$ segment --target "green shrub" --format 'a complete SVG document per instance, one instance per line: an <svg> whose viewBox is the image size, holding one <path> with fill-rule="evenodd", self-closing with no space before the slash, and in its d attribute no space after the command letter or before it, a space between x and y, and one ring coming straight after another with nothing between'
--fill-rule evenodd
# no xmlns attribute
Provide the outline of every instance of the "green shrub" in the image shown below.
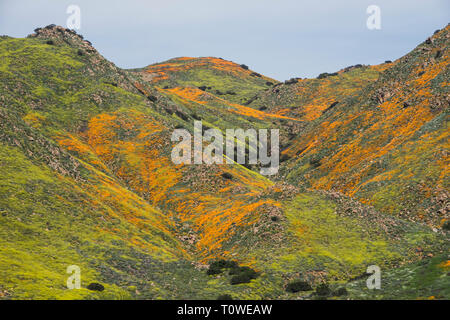
<svg viewBox="0 0 450 320"><path fill-rule="evenodd" d="M347 290L345 289L347 288L342 287L340 288L339 288L332 294L335 296L344 296L348 294Z"/></svg>
<svg viewBox="0 0 450 320"><path fill-rule="evenodd" d="M233 300L232 296L228 294L225 294L218 296L217 300Z"/></svg>
<svg viewBox="0 0 450 320"><path fill-rule="evenodd" d="M104 291L104 286L102 284L96 283L90 283L87 287L88 290L95 291Z"/></svg>
<svg viewBox="0 0 450 320"><path fill-rule="evenodd" d="M304 281L296 281L289 283L286 287L286 291L294 293L302 291L308 291L312 290L312 288L309 283L308 283Z"/></svg>
<svg viewBox="0 0 450 320"><path fill-rule="evenodd" d="M224 260L225 259L221 259L211 263L207 272L208 275L212 275L219 274L223 272L223 269L227 269L238 268L238 264L234 261Z"/></svg>
<svg viewBox="0 0 450 320"><path fill-rule="evenodd" d="M328 285L329 284L324 283L322 284L320 284L315 290L315 294L318 296L322 297L326 297L330 295L332 293Z"/></svg>
<svg viewBox="0 0 450 320"><path fill-rule="evenodd" d="M259 274L254 270L249 267L245 266L243 267L236 267L231 269L229 273L231 275L233 275L230 282L233 285L243 283L247 283L251 281L252 279L256 279L257 278Z"/></svg>

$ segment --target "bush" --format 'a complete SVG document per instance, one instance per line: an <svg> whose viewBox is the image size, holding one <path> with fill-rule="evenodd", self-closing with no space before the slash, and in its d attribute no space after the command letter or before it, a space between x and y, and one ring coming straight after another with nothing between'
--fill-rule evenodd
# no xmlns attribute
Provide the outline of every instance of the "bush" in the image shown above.
<svg viewBox="0 0 450 320"><path fill-rule="evenodd" d="M241 64L240 67L246 70L250 69L249 68L247 65L243 64Z"/></svg>
<svg viewBox="0 0 450 320"><path fill-rule="evenodd" d="M289 283L286 287L286 291L289 292L294 293L302 291L308 291L313 290L309 283L308 283L304 281L296 281Z"/></svg>
<svg viewBox="0 0 450 320"><path fill-rule="evenodd" d="M226 172L224 173L222 173L221 176L225 179L232 180L233 177L230 173Z"/></svg>
<svg viewBox="0 0 450 320"><path fill-rule="evenodd" d="M337 72L333 73L329 73L325 72L326 73L322 73L316 78L319 79L324 79L328 77L335 76L339 75L338 74ZM353 66L353 68L359 68L363 66L361 65L357 65Z"/></svg>
<svg viewBox="0 0 450 320"><path fill-rule="evenodd" d="M233 300L232 296L228 294L225 294L218 296L217 300Z"/></svg>
<svg viewBox="0 0 450 320"><path fill-rule="evenodd" d="M207 275L214 275L219 274L223 272L222 268L219 267L214 265L210 265L208 270L207 271Z"/></svg>
<svg viewBox="0 0 450 320"><path fill-rule="evenodd" d="M298 82L297 78L291 78L290 80L286 80L284 83L287 85L294 84Z"/></svg>
<svg viewBox="0 0 450 320"><path fill-rule="evenodd" d="M104 286L98 283L90 283L87 287L88 290L95 291L104 291Z"/></svg>
<svg viewBox="0 0 450 320"><path fill-rule="evenodd" d="M236 267L231 269L229 273L231 275L233 275L230 282L233 285L250 282L252 279L256 279L258 277L258 273L254 270L249 267L245 266L243 267Z"/></svg>
<svg viewBox="0 0 450 320"><path fill-rule="evenodd" d="M321 296L319 297L324 297L328 296L332 293L328 285L329 284L323 283L317 287L315 291L316 295Z"/></svg>
<svg viewBox="0 0 450 320"><path fill-rule="evenodd" d="M211 263L207 272L208 275L212 275L219 274L223 272L223 269L238 268L238 264L234 261L232 261L221 259L222 260L218 260Z"/></svg>
<svg viewBox="0 0 450 320"><path fill-rule="evenodd" d="M180 111L176 110L175 113L175 115L182 119L182 120L187 121L189 120L189 117L184 113Z"/></svg>
<svg viewBox="0 0 450 320"><path fill-rule="evenodd" d="M237 262L229 260L220 259L220 260L215 261L210 265L213 265L222 268L234 268L238 267L238 266Z"/></svg>
<svg viewBox="0 0 450 320"><path fill-rule="evenodd" d="M338 102L340 101L336 101L334 102L322 112L325 113L332 109L333 108L340 103Z"/></svg>
<svg viewBox="0 0 450 320"><path fill-rule="evenodd" d="M47 42L46 40L46 44L50 45L54 45L54 41L52 40L48 40Z"/></svg>
<svg viewBox="0 0 450 320"><path fill-rule="evenodd" d="M450 220L447 220L443 225L442 229L448 231L450 231Z"/></svg>
<svg viewBox="0 0 450 320"><path fill-rule="evenodd" d="M149 100L152 102L156 102L157 101L157 97L152 95L148 95L147 98Z"/></svg>
<svg viewBox="0 0 450 320"><path fill-rule="evenodd" d="M337 289L334 293L335 296L344 296L348 294L347 290L345 289L347 288L342 288L344 287Z"/></svg>
<svg viewBox="0 0 450 320"><path fill-rule="evenodd" d="M291 157L287 154L282 154L281 159L280 157L280 162L284 162L290 159Z"/></svg>
<svg viewBox="0 0 450 320"><path fill-rule="evenodd" d="M310 161L310 165L311 165L315 168L319 167L321 165L320 160L319 158L312 158Z"/></svg>

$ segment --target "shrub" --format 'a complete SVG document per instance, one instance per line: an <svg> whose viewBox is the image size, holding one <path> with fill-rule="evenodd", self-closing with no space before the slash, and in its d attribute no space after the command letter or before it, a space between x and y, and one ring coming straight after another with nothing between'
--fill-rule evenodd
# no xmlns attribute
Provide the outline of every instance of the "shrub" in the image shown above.
<svg viewBox="0 0 450 320"><path fill-rule="evenodd" d="M48 40L47 42L46 40L46 44L50 45L54 45L54 41L52 40Z"/></svg>
<svg viewBox="0 0 450 320"><path fill-rule="evenodd" d="M272 216L271 219L271 221L276 222L280 221L278 220L280 219L276 216Z"/></svg>
<svg viewBox="0 0 450 320"><path fill-rule="evenodd" d="M156 102L157 101L157 97L152 95L148 95L147 98L149 100L152 102Z"/></svg>
<svg viewBox="0 0 450 320"><path fill-rule="evenodd" d="M390 60L386 60L385 63L388 64L392 63L392 61Z"/></svg>
<svg viewBox="0 0 450 320"><path fill-rule="evenodd" d="M290 80L286 80L284 83L287 85L294 84L298 82L297 78L291 78Z"/></svg>
<svg viewBox="0 0 450 320"><path fill-rule="evenodd" d="M339 101L334 101L336 102L333 102L330 106L326 108L323 112L324 113L330 110L336 106L338 103L339 105Z"/></svg>
<svg viewBox="0 0 450 320"><path fill-rule="evenodd" d="M287 154L282 154L281 159L280 157L280 162L284 162L290 159L291 157Z"/></svg>
<svg viewBox="0 0 450 320"><path fill-rule="evenodd" d="M324 283L322 284L320 284L315 290L316 295L321 296L319 297L324 297L328 296L332 293L328 285L329 284Z"/></svg>
<svg viewBox="0 0 450 320"><path fill-rule="evenodd" d="M87 287L88 290L95 291L104 291L104 286L98 283L90 283Z"/></svg>
<svg viewBox="0 0 450 320"><path fill-rule="evenodd" d="M225 179L232 180L233 178L233 177L230 173L226 172L222 173L221 176Z"/></svg>
<svg viewBox="0 0 450 320"><path fill-rule="evenodd" d="M310 160L310 165L311 165L315 168L319 167L321 165L320 160L319 158L313 158L311 159Z"/></svg>
<svg viewBox="0 0 450 320"><path fill-rule="evenodd" d="M221 259L222 260L218 260L211 263L207 272L208 275L212 275L219 274L223 272L223 269L238 268L238 264L234 261L232 261Z"/></svg>
<svg viewBox="0 0 450 320"><path fill-rule="evenodd" d="M217 300L233 300L232 296L228 294L225 294L218 296Z"/></svg>
<svg viewBox="0 0 450 320"><path fill-rule="evenodd" d="M176 116L177 116L182 119L182 120L187 121L189 120L188 116L184 113L180 111L176 110L178 111L175 111Z"/></svg>
<svg viewBox="0 0 450 320"><path fill-rule="evenodd" d="M286 291L294 293L302 291L308 291L313 290L309 283L308 283L304 281L296 281L289 283L286 287Z"/></svg>
<svg viewBox="0 0 450 320"><path fill-rule="evenodd" d="M338 74L337 72L332 73L328 73L326 73L328 72L322 73L316 78L319 79L324 79L328 77L335 76L339 75ZM359 68L363 66L361 65L357 65L353 66L353 68Z"/></svg>
<svg viewBox="0 0 450 320"><path fill-rule="evenodd" d="M347 288L342 287L338 289L334 292L335 297L336 296L344 296L348 294L347 290L345 289Z"/></svg>
<svg viewBox="0 0 450 320"><path fill-rule="evenodd" d="M207 269L207 275L214 275L219 274L223 272L222 268L218 267L219 266L213 265L212 264L209 267L208 271Z"/></svg>
<svg viewBox="0 0 450 320"><path fill-rule="evenodd" d="M215 261L210 265L213 265L222 268L233 268L238 267L238 266L237 262L229 260L220 259L220 260Z"/></svg>
<svg viewBox="0 0 450 320"><path fill-rule="evenodd" d="M450 220L447 220L443 225L442 229L448 231L450 231Z"/></svg>
<svg viewBox="0 0 450 320"><path fill-rule="evenodd" d="M243 64L241 64L240 67L246 70L250 69L249 68L247 65Z"/></svg>
<svg viewBox="0 0 450 320"><path fill-rule="evenodd" d="M84 53L83 52L81 49L78 49L77 53L79 56L83 56Z"/></svg>
<svg viewBox="0 0 450 320"><path fill-rule="evenodd" d="M245 266L243 267L236 267L231 269L229 273L231 275L233 275L230 282L233 285L250 282L252 279L256 279L258 277L258 273L254 270L249 267Z"/></svg>

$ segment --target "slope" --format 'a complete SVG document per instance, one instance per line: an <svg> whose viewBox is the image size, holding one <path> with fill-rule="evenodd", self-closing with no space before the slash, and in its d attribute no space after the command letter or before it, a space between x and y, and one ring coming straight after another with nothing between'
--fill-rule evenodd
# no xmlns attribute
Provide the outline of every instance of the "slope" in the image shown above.
<svg viewBox="0 0 450 320"><path fill-rule="evenodd" d="M374 207L383 212L438 227L443 225L448 218L449 211L448 200L448 170L449 166L448 151L449 132L448 127L449 97L448 85L449 71L449 25L438 32L411 52L397 61L380 75L377 81L367 86L356 95L351 95L310 123L307 128L296 137L290 147L284 150L285 158L290 160L286 162L280 179L286 179L291 182L304 181L314 188L339 191Z"/></svg>

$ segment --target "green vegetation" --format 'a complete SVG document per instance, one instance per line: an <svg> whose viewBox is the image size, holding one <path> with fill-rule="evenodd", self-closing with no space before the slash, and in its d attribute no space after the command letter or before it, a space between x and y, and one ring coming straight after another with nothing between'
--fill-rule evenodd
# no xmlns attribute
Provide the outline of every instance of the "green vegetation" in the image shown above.
<svg viewBox="0 0 450 320"><path fill-rule="evenodd" d="M179 58L137 70L121 70L105 59L86 41L72 31L57 27L46 27L25 39L0 38L0 251L0 299L342 299L425 298L448 299L448 221L445 217L447 201L446 114L442 98L447 94L448 55L434 52L448 46L446 29L437 34L430 52L415 49L404 61L375 66L352 67L317 79L293 80L282 84L251 71L248 67L216 58ZM256 167L238 165L178 166L170 162L172 129L185 127L192 132L193 120L201 120L207 128L281 128L282 166L280 174L270 179L259 174ZM382 267L383 290L368 292L363 279L355 280L372 264ZM78 265L81 270L81 289L67 289L67 266ZM397 77L407 84L394 92L386 91ZM429 62L423 75L418 75L424 61Z"/></svg>

